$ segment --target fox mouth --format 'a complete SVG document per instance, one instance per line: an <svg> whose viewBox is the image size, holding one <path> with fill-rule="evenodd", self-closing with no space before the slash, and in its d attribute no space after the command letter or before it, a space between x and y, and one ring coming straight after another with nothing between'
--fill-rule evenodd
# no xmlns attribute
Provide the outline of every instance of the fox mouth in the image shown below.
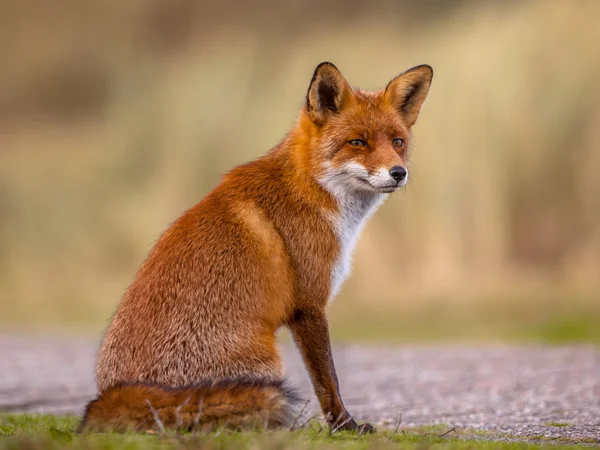
<svg viewBox="0 0 600 450"><path fill-rule="evenodd" d="M366 179L361 177L357 177L356 179L364 185L369 187L371 189L369 190L374 190L379 192L382 193L392 193L398 190L401 186L402 185L397 184L393 184L381 186L375 186Z"/></svg>

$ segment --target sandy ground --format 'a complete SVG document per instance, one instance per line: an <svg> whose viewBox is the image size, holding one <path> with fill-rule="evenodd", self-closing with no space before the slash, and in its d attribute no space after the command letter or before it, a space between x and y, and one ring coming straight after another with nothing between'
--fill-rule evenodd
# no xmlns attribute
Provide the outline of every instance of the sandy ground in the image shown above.
<svg viewBox="0 0 600 450"><path fill-rule="evenodd" d="M334 352L343 398L348 409L357 419L369 421L380 426L395 426L399 412L402 417L402 427L444 423L450 427L467 427L515 436L580 439L600 443L600 348L583 346L550 348L489 346L479 347L391 347L337 346ZM11 335L0 336L0 411L16 412L81 413L85 403L95 396L93 370L96 341L53 337L23 337ZM287 375L309 401L309 407L316 413L317 403L298 355L292 347L283 347Z"/></svg>

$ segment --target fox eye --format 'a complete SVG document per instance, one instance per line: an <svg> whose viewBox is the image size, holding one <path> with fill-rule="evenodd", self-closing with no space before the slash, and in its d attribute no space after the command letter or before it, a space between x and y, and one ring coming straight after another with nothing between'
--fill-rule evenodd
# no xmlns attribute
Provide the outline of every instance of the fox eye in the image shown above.
<svg viewBox="0 0 600 450"><path fill-rule="evenodd" d="M350 141L349 140L349 144L356 147L365 146L367 145L365 141L360 139L354 139Z"/></svg>
<svg viewBox="0 0 600 450"><path fill-rule="evenodd" d="M404 140L400 138L397 138L393 140L393 145L397 147L402 147L404 144Z"/></svg>

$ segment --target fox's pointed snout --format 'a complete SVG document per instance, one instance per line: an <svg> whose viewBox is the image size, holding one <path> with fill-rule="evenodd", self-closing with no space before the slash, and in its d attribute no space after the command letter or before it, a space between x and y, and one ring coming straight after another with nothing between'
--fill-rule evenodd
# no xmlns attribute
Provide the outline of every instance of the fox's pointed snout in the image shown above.
<svg viewBox="0 0 600 450"><path fill-rule="evenodd" d="M394 166L389 170L390 175L396 182L400 182L407 178L408 172L404 167L400 166Z"/></svg>

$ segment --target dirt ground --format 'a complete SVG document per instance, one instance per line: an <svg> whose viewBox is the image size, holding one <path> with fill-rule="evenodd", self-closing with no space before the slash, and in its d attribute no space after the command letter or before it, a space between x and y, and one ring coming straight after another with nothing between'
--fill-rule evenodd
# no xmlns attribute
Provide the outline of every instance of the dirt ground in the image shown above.
<svg viewBox="0 0 600 450"><path fill-rule="evenodd" d="M394 427L400 413L403 427L444 423L450 427L467 427L509 437L557 438L600 442L600 348L590 346L554 347L461 346L379 347L357 346L335 346L334 354L344 400L349 410L357 419L367 420L380 426ZM96 342L86 339L0 335L0 411L12 412L81 413L83 406L95 396L93 371ZM284 346L283 351L288 376L310 402L309 406L317 413L317 403L298 355L292 347Z"/></svg>

